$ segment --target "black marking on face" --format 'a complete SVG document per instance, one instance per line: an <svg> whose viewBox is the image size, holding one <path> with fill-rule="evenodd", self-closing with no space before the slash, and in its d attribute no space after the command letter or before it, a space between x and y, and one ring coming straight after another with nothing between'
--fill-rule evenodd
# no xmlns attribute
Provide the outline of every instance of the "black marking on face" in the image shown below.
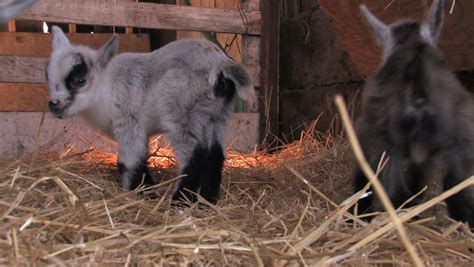
<svg viewBox="0 0 474 267"><path fill-rule="evenodd" d="M225 78L223 72L219 72L217 80L215 83L213 90L216 97L224 98L226 102L226 103L230 103L232 100L234 96L236 88L235 87L235 83L231 80L227 78Z"/></svg>
<svg viewBox="0 0 474 267"><path fill-rule="evenodd" d="M79 63L73 66L72 70L69 73L65 79L65 84L72 97L72 101L73 100L75 95L81 87L83 87L86 83L89 70L89 68L81 54L78 54L79 59Z"/></svg>

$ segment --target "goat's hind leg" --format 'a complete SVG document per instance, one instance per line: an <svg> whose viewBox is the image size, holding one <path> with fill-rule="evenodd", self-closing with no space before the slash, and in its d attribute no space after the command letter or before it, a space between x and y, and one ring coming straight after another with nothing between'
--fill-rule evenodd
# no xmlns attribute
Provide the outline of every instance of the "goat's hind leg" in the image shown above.
<svg viewBox="0 0 474 267"><path fill-rule="evenodd" d="M200 188L200 175L202 163L202 159L206 157L206 148L197 141L194 135L190 134L177 133L171 133L170 137L174 151L175 152L179 167L179 175L184 175L177 183L172 195L172 200L179 205L187 205L196 202L197 198L196 195Z"/></svg>
<svg viewBox="0 0 474 267"><path fill-rule="evenodd" d="M218 141L214 141L214 143L206 150L206 155L201 162L202 164L200 175L201 182L201 186L200 195L205 199L212 204L216 204L218 200L221 181L222 179L222 171L225 158L224 153L222 146Z"/></svg>
<svg viewBox="0 0 474 267"><path fill-rule="evenodd" d="M198 192L207 201L213 204L217 203L221 179L221 174L224 161L224 156L222 147L218 142L214 142L212 145L196 144L193 149L181 150L175 146L175 150L178 158L185 158L180 163L180 175L187 175L178 182L176 187L172 196L172 200L182 202L179 204L186 204L186 202L194 203L197 199L196 195Z"/></svg>

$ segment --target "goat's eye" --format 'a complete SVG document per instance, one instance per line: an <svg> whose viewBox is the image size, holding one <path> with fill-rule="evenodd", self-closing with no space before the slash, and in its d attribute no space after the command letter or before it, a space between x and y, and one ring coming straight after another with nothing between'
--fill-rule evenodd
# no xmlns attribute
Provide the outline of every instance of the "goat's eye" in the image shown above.
<svg viewBox="0 0 474 267"><path fill-rule="evenodd" d="M81 87L85 85L86 81L87 80L80 78L82 79L78 79L75 84L76 87Z"/></svg>

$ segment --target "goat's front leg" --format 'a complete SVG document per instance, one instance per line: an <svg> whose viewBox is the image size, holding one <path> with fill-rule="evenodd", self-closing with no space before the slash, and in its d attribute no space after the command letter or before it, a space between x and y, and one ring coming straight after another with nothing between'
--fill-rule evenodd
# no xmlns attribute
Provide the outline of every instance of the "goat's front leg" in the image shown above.
<svg viewBox="0 0 474 267"><path fill-rule="evenodd" d="M197 199L196 195L201 187L200 175L201 169L205 166L202 166L202 160L206 158L207 155L205 146L200 144L193 134L192 134L185 131L171 134L170 137L179 166L179 175L185 175L177 183L171 199L181 205L184 204L194 203Z"/></svg>
<svg viewBox="0 0 474 267"><path fill-rule="evenodd" d="M142 184L146 186L149 186L154 184L150 173L147 167L148 149L148 139L144 130L137 121L132 118L131 119L125 120L115 125L114 135L119 145L118 169L122 177L122 188L129 190L133 190Z"/></svg>
<svg viewBox="0 0 474 267"><path fill-rule="evenodd" d="M453 187L474 175L474 158L470 155L471 151L465 151L465 149L460 148L454 149L448 154L448 171L443 182L444 190L447 190ZM470 186L447 199L446 202L450 215L455 219L464 222L468 222L471 229L474 230L474 186Z"/></svg>

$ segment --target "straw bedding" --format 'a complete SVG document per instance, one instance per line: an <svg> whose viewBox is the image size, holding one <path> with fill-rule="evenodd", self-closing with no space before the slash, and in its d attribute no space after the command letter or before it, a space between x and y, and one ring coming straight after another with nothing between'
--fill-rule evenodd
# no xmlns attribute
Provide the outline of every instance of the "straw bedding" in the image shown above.
<svg viewBox="0 0 474 267"><path fill-rule="evenodd" d="M60 154L37 152L15 161L7 160L0 162L0 265L53 265L168 266L337 266L413 265L411 259L386 214L381 214L370 224L346 212L350 204L342 203L351 196L350 176L353 159L347 139L336 135L318 135L311 126L300 141L285 146L276 153L241 154L230 152L226 164L219 206L196 205L184 210L170 208L170 195L175 179L176 167L172 152L166 148L158 149L150 158L149 162L158 184L155 189L159 199L146 199L138 192L124 192L119 186L114 156L96 151L70 151ZM427 213L405 210L399 213L411 218L404 226L421 259L427 266L472 266L474 257L474 236L465 225L448 219L439 200Z"/></svg>

